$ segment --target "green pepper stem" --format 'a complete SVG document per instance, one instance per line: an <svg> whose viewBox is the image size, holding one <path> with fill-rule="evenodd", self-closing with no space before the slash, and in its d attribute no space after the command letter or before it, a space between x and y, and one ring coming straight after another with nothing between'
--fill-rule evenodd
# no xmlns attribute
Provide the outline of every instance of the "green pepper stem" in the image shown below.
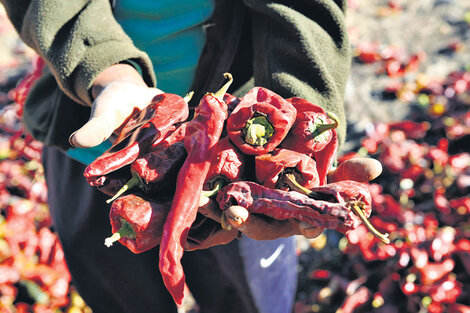
<svg viewBox="0 0 470 313"><path fill-rule="evenodd" d="M224 73L224 77L228 80L219 90L214 93L214 96L221 101L223 101L223 98L225 94L228 90L233 81L233 78L231 74L229 73Z"/></svg>
<svg viewBox="0 0 470 313"><path fill-rule="evenodd" d="M261 146L265 145L274 133L274 128L269 121L266 116L262 115L254 117L248 120L244 127L245 141L247 143L254 146Z"/></svg>
<svg viewBox="0 0 470 313"><path fill-rule="evenodd" d="M124 185L121 188L114 196L106 201L106 203L110 203L126 192L127 190L137 186L140 184L140 180L137 174L134 173L131 179Z"/></svg>
<svg viewBox="0 0 470 313"><path fill-rule="evenodd" d="M358 217L366 228L374 235L380 240L386 244L390 244L390 241L387 234L383 234L378 231L370 222L367 218L362 210L356 202L350 208L354 214ZM300 185L296 180L294 174L285 174L286 182L293 190L306 195L310 197L314 198L317 193L310 190Z"/></svg>
<svg viewBox="0 0 470 313"><path fill-rule="evenodd" d="M208 191L203 190L201 194L201 197L207 197L209 198L214 196L215 195L222 189L223 185L223 180L221 179L217 179L219 180L216 180L214 188L212 190L208 190Z"/></svg>
<svg viewBox="0 0 470 313"><path fill-rule="evenodd" d="M331 112L327 113L327 115L329 118L333 120L333 123L325 124L319 124L315 125L315 128L311 130L312 135L315 137L319 136L320 135L328 130L334 129L338 127L339 125L339 120L335 114Z"/></svg>
<svg viewBox="0 0 470 313"><path fill-rule="evenodd" d="M124 220L121 227L117 232L112 234L110 237L106 238L104 244L108 247L112 247L113 243L121 239L122 238L127 238L132 239L136 237L135 232L132 227L128 222Z"/></svg>

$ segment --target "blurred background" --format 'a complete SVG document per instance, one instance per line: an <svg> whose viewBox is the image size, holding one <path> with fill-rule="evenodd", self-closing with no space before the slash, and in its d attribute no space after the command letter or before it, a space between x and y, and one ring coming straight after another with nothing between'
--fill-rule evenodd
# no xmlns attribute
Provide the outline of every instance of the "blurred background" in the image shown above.
<svg viewBox="0 0 470 313"><path fill-rule="evenodd" d="M370 183L374 212L371 221L379 230L390 233L391 244L383 245L362 226L345 236L329 230L315 240L298 239L299 281L294 313L325 312L371 312L390 313L413 312L470 312L470 61L470 2L466 0L349 0L347 22L354 56L345 99L348 122L348 137L339 154L339 161L358 156L368 156L380 160L384 168L383 174ZM23 132L21 121L22 90L26 88L36 65L36 55L19 40L0 5L0 312L91 312L73 288L60 245L50 224L47 204L47 193L40 163L41 145ZM197 306L188 302L186 311L197 312Z"/></svg>

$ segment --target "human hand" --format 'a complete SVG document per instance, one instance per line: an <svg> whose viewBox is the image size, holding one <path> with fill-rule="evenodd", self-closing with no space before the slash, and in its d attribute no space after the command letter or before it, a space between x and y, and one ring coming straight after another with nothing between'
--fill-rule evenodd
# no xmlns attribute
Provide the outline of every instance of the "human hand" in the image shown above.
<svg viewBox="0 0 470 313"><path fill-rule="evenodd" d="M142 109L149 105L155 96L162 93L160 89L148 87L134 67L126 64L116 64L103 71L96 79L91 90L94 98L95 99L91 107L91 113L88 122L70 136L69 141L72 146L76 147L87 148L96 146L108 139L119 126L132 114L135 109Z"/></svg>

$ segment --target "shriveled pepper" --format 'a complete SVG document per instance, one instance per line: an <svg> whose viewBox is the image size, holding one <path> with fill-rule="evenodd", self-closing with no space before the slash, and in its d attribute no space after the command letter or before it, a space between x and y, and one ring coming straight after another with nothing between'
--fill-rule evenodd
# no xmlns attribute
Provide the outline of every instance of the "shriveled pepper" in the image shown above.
<svg viewBox="0 0 470 313"><path fill-rule="evenodd" d="M131 178L127 176L127 181L120 185L120 189L115 190L112 196L107 202L110 203L123 194L128 190L137 186L143 191L148 194L162 194L174 191L174 183L176 179L177 172L183 163L187 154L183 142L187 123L183 123L176 128L162 141L159 144L152 147L150 152L132 162L130 166ZM107 175L112 175L114 172Z"/></svg>
<svg viewBox="0 0 470 313"><path fill-rule="evenodd" d="M280 220L291 219L295 219L320 227L334 229L344 233L360 225L361 221L351 209L354 204L364 201L364 215L368 216L370 213L370 198L364 197L351 198L346 202L335 189L335 186L331 186L320 191L316 194L317 200L298 192L267 188L256 183L247 181L241 181L232 183L223 188L218 194L217 199L219 206L223 211L232 206L240 206L245 208L251 213L259 213Z"/></svg>
<svg viewBox="0 0 470 313"><path fill-rule="evenodd" d="M126 136L122 136L109 150L86 167L84 174L85 177L100 176L107 174L133 162L140 156L148 152L150 147L157 144L163 140L174 125L187 119L189 114L188 104L185 98L179 96L174 94L165 93L155 96L150 105L131 118L127 123L131 125L127 131L132 133L126 145ZM141 120L146 122L142 124Z"/></svg>
<svg viewBox="0 0 470 313"><path fill-rule="evenodd" d="M297 182L304 187L309 189L319 185L319 179L315 160L304 154L295 151L284 149L275 149L273 152L255 157L255 166L257 182L269 188L276 188L288 191L289 187L285 181L285 174L290 173L296 176Z"/></svg>
<svg viewBox="0 0 470 313"><path fill-rule="evenodd" d="M171 208L164 225L162 239L160 246L159 267L164 283L178 306L181 306L184 297L185 279L181 261L189 230L196 217L201 193L210 166L215 153L215 148L223 130L224 122L228 115L227 106L223 100L223 96L231 83L231 75L227 74L230 80L216 94L210 93L204 95L195 111L195 118L188 123L184 143L188 155L178 174L176 188Z"/></svg>
<svg viewBox="0 0 470 313"><path fill-rule="evenodd" d="M287 174L287 181L292 189L315 199L322 198L330 198L332 201L347 205L350 209L360 220L365 227L374 235L383 242L388 244L390 241L387 234L380 233L368 220L372 210L372 198L366 184L350 180L344 180L313 188L310 190L303 187L297 183L295 177L291 174Z"/></svg>
<svg viewBox="0 0 470 313"><path fill-rule="evenodd" d="M215 188L214 192L224 184L242 179L244 173L245 157L247 157L243 154L230 142L229 137L223 137L217 144L215 154L211 164L207 175L205 187L211 189ZM205 190L206 196L210 196L212 195Z"/></svg>
<svg viewBox="0 0 470 313"><path fill-rule="evenodd" d="M134 253L138 254L153 248L159 244L161 240L163 225L171 206L171 201L161 202L147 200L135 194L131 194L118 198L111 206L109 216L113 235L105 239L105 245L109 247L115 242L118 241Z"/></svg>
<svg viewBox="0 0 470 313"><path fill-rule="evenodd" d="M233 143L243 152L250 155L259 155L267 153L271 151L278 146L287 135L295 120L296 114L296 110L293 105L277 94L265 88L259 87L255 87L244 96L230 115L227 121L227 131Z"/></svg>

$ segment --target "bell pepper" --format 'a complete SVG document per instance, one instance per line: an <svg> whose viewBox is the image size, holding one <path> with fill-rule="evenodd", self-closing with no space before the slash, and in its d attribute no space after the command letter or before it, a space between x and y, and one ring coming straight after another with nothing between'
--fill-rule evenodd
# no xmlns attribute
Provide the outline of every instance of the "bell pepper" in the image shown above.
<svg viewBox="0 0 470 313"><path fill-rule="evenodd" d="M227 132L231 140L243 153L251 155L260 155L270 152L282 142L295 121L296 110L290 103L280 96L270 90L260 87L255 87L244 96L227 119Z"/></svg>

